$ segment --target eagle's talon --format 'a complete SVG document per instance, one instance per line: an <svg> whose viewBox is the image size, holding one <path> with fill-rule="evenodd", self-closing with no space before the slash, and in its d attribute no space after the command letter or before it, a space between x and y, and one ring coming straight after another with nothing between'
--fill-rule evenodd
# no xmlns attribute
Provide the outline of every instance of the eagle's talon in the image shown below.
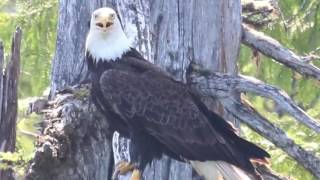
<svg viewBox="0 0 320 180"><path fill-rule="evenodd" d="M112 176L112 180L116 180L119 174L121 175L125 174L130 171L134 170L135 166L134 168L134 165L128 162L124 161L121 161L117 163L115 169L115 170Z"/></svg>
<svg viewBox="0 0 320 180"><path fill-rule="evenodd" d="M116 167L116 168L119 172L119 174L124 174L130 171L134 170L134 165L128 162L122 161L118 163Z"/></svg>
<svg viewBox="0 0 320 180"><path fill-rule="evenodd" d="M141 174L140 170L136 169L134 169L131 176L130 180L141 180Z"/></svg>

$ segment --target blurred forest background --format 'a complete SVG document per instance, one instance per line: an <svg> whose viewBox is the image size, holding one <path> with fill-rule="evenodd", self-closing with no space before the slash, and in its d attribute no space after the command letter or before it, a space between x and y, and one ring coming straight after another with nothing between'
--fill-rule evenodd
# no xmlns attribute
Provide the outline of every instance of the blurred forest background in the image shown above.
<svg viewBox="0 0 320 180"><path fill-rule="evenodd" d="M26 111L28 104L32 99L32 97L43 95L48 88L50 79L51 63L54 54L57 24L58 6L58 0L15 0L0 0L0 39L4 42L6 53L9 53L10 41L16 26L21 26L23 31L21 59L21 74L19 90L19 112L17 138L17 152L13 154L1 154L0 159L9 159L15 162L14 169L20 176L23 176L25 166L27 161L33 157L34 147L34 141L39 130L40 117L35 115L27 116ZM265 27L258 29L278 40L284 45L301 55L307 55L307 53L320 54L320 0L280 0L279 3L280 12L274 20ZM305 78L291 70L258 54L247 47L243 46L241 49L239 63L239 71L243 74L253 76L265 82L279 87L284 90L310 115L316 119L320 119L320 84L315 80ZM263 98L248 94L245 97L249 98L253 105L258 111L271 120L288 133L288 135L304 148L315 152L320 157L320 135L313 132L298 123L277 108L277 104ZM269 142L243 125L242 130L243 136L252 141L266 148L272 154L272 168L276 171L284 175L293 179L304 180L314 180L315 178L284 153ZM314 62L314 64L320 66L320 62ZM0 164L0 168L6 167Z"/></svg>

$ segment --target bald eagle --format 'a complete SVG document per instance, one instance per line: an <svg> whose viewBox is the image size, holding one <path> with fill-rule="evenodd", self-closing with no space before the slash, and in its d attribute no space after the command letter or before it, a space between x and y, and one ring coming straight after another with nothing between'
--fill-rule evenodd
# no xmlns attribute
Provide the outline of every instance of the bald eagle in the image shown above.
<svg viewBox="0 0 320 180"><path fill-rule="evenodd" d="M217 178L232 179L249 179L248 174L255 179L262 179L251 162L254 160L265 163L270 156L266 151L238 136L234 128L221 117L207 108L201 100L198 92L186 84L174 80L168 73L144 59L142 55L132 47L123 30L119 19L115 11L111 8L106 7L95 10L92 14L89 31L86 41L86 60L92 76L92 86L91 93L94 103L110 123L112 131L117 131L122 135L131 139L131 145L130 150L131 162L123 163L115 170L123 173L127 170L133 171L132 179L140 179L141 173L148 163L155 159L159 158L164 154L174 159L190 163L198 173L208 180Z"/></svg>

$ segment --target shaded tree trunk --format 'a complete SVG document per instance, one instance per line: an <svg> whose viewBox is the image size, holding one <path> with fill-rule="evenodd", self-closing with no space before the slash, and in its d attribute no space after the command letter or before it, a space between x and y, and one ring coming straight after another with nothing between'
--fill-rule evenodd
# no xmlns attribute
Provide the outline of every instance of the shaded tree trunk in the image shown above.
<svg viewBox="0 0 320 180"><path fill-rule="evenodd" d="M11 52L10 59L5 66L5 61L3 45L0 41L0 68L1 72L0 77L0 152L15 152L16 136L16 130L18 99L18 83L20 72L20 55L21 33L21 29L17 28L12 41ZM0 170L0 180L9 180L14 179L12 170L10 168L7 170ZM10 166L10 162L3 162L6 163Z"/></svg>

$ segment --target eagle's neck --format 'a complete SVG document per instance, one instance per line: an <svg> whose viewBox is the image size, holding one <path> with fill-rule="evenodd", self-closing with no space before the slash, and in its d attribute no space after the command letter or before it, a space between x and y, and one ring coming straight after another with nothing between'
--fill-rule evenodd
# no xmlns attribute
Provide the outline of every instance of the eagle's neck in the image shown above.
<svg viewBox="0 0 320 180"><path fill-rule="evenodd" d="M90 29L86 42L86 51L88 51L91 55L96 64L100 61L114 61L121 58L123 54L129 50L130 50L130 42L123 31L121 27L117 28L116 28L111 31L106 33L98 31L95 29Z"/></svg>

